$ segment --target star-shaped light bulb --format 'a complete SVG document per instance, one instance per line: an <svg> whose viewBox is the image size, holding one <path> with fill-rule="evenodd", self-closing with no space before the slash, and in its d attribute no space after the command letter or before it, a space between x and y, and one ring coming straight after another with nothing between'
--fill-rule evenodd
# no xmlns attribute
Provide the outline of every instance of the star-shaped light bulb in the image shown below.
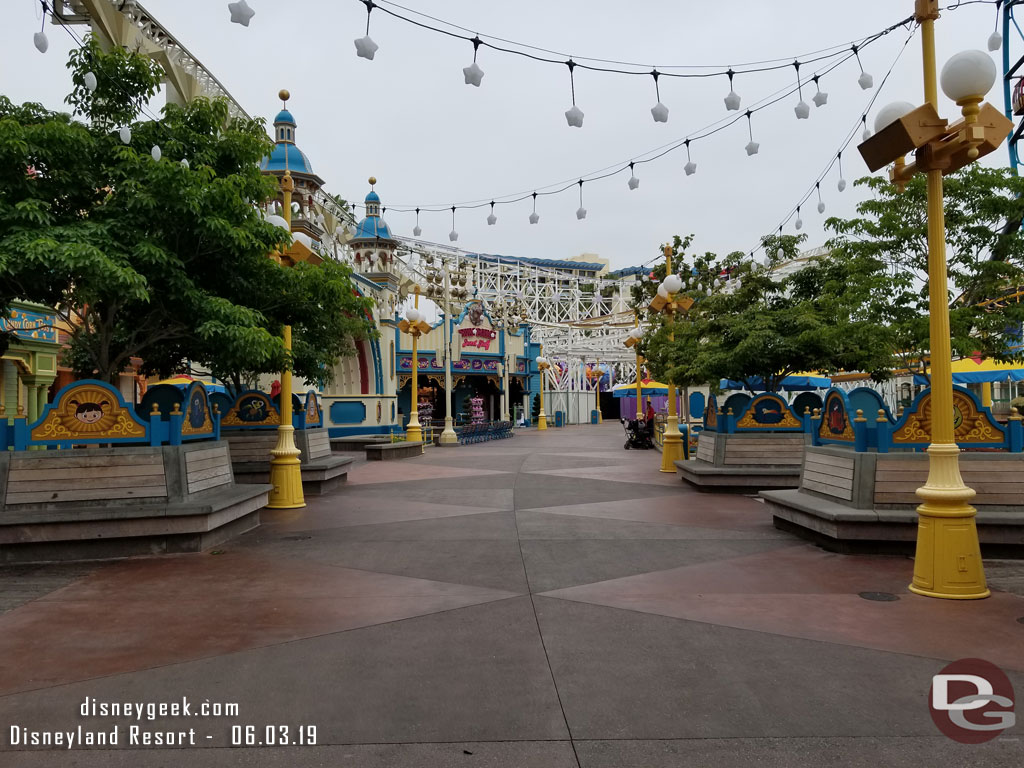
<svg viewBox="0 0 1024 768"><path fill-rule="evenodd" d="M251 19L256 12L248 6L246 0L239 0L236 2L227 3L231 17L230 21L244 26L248 27Z"/></svg>
<svg viewBox="0 0 1024 768"><path fill-rule="evenodd" d="M759 147L759 143L751 141L745 146L745 150L748 156L752 156L758 153Z"/></svg>
<svg viewBox="0 0 1024 768"><path fill-rule="evenodd" d="M628 187L631 191L637 189L641 181L634 175L628 181Z"/></svg>
<svg viewBox="0 0 1024 768"><path fill-rule="evenodd" d="M797 219L795 223L795 228L798 230L802 229L803 224L802 219L798 218Z"/></svg>
<svg viewBox="0 0 1024 768"><path fill-rule="evenodd" d="M154 145L151 150L151 155L154 161L158 161L162 158L162 153L161 149L158 145Z"/></svg>
<svg viewBox="0 0 1024 768"><path fill-rule="evenodd" d="M418 225L416 225L413 230L413 233L415 237L417 237L421 236L422 232L422 228Z"/></svg>
<svg viewBox="0 0 1024 768"><path fill-rule="evenodd" d="M586 218L587 213L586 209L581 206L581 207L577 209L576 214L577 220L581 220Z"/></svg>
<svg viewBox="0 0 1024 768"><path fill-rule="evenodd" d="M532 212L529 217L529 224L538 224L540 216L536 212Z"/></svg>
<svg viewBox="0 0 1024 768"><path fill-rule="evenodd" d="M858 83L863 90L867 90L873 87L873 78L868 72L863 72L858 79Z"/></svg>
<svg viewBox="0 0 1024 768"><path fill-rule="evenodd" d="M837 184L837 188L839 192L843 192L847 185L846 179L840 178Z"/></svg>
<svg viewBox="0 0 1024 768"><path fill-rule="evenodd" d="M355 39L354 42L357 52L357 56L373 61L375 54L379 47L368 35L361 38Z"/></svg>
<svg viewBox="0 0 1024 768"><path fill-rule="evenodd" d="M96 74L90 71L85 73L83 76L83 83L87 90L92 94L96 89L98 84Z"/></svg>
<svg viewBox="0 0 1024 768"><path fill-rule="evenodd" d="M584 114L575 104L571 108L564 113L567 122L570 127L574 127L581 128L583 124Z"/></svg>
<svg viewBox="0 0 1024 768"><path fill-rule="evenodd" d="M794 109L797 119L808 119L810 112L810 108L808 104L802 100L801 100Z"/></svg>
<svg viewBox="0 0 1024 768"><path fill-rule="evenodd" d="M735 111L740 108L741 100L740 96L734 91L732 89L724 99L726 109L730 111Z"/></svg>
<svg viewBox="0 0 1024 768"><path fill-rule="evenodd" d="M449 234L449 240L453 242L458 240L458 232L453 229Z"/></svg>
<svg viewBox="0 0 1024 768"><path fill-rule="evenodd" d="M469 66L463 68L465 84L480 87L484 72L475 61Z"/></svg>
<svg viewBox="0 0 1024 768"><path fill-rule="evenodd" d="M998 31L994 31L989 37L987 43L988 50L993 52L999 50L1002 44L1002 36Z"/></svg>
<svg viewBox="0 0 1024 768"><path fill-rule="evenodd" d="M828 98L828 93L818 90L812 99L816 107L820 107L826 105Z"/></svg>
<svg viewBox="0 0 1024 768"><path fill-rule="evenodd" d="M121 128L118 133L121 141L125 144L130 144L131 140L132 134L131 128L126 126Z"/></svg>
<svg viewBox="0 0 1024 768"><path fill-rule="evenodd" d="M697 164L692 161L688 161L684 167L684 171L687 176L692 175L696 172L697 168Z"/></svg>
<svg viewBox="0 0 1024 768"><path fill-rule="evenodd" d="M652 116L655 122L666 123L668 120L669 110L663 103L659 102L651 109Z"/></svg>
<svg viewBox="0 0 1024 768"><path fill-rule="evenodd" d="M487 224L490 225L495 225L497 221L497 219L496 215L492 212L487 218Z"/></svg>
<svg viewBox="0 0 1024 768"><path fill-rule="evenodd" d="M817 205L817 211L820 213L824 213L825 209L825 205L823 201L819 201Z"/></svg>
<svg viewBox="0 0 1024 768"><path fill-rule="evenodd" d="M862 134L862 141L866 141L871 138L872 134L871 130L868 128L866 126Z"/></svg>
<svg viewBox="0 0 1024 768"><path fill-rule="evenodd" d="M48 39L44 32L40 31L33 34L33 42L35 46L40 53L45 53L48 48Z"/></svg>

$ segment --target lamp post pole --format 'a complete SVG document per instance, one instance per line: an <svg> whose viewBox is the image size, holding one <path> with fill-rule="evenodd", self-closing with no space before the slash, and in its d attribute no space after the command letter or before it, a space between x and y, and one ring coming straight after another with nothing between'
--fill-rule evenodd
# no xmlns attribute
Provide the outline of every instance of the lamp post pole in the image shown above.
<svg viewBox="0 0 1024 768"><path fill-rule="evenodd" d="M267 507L277 509L300 508L305 506L301 475L300 452L294 442L294 428L292 422L292 375L291 371L292 339L291 326L286 324L283 328L283 342L286 355L286 363L281 375L280 411L280 423L278 427L277 443L271 453L269 478L274 487L269 493ZM294 187L294 182L287 168L281 182L283 197L283 213L290 230L291 220L291 198Z"/></svg>
<svg viewBox="0 0 1024 768"><path fill-rule="evenodd" d="M447 445L458 443L458 438L453 426L452 407L452 378L451 367L452 363L451 306L450 274L446 263L443 268L444 284L444 332L446 353L445 358L445 389L446 403L444 428L439 438L440 444Z"/></svg>
<svg viewBox="0 0 1024 768"><path fill-rule="evenodd" d="M539 389L540 407L537 427L538 431L547 430L547 419L544 408L544 398L545 372L548 367L548 363L544 357L540 356L537 361L539 376ZM543 346L541 346L541 351L543 354Z"/></svg>
<svg viewBox="0 0 1024 768"><path fill-rule="evenodd" d="M642 361L638 346L637 345L636 358L636 416L637 422L643 418L642 397L641 367ZM634 327L639 329L639 312L634 312Z"/></svg>
<svg viewBox="0 0 1024 768"><path fill-rule="evenodd" d="M669 399L668 406L668 415L662 449L661 472L676 473L676 468L674 462L684 458L684 447L681 434L678 427L677 396L677 389L670 379L667 383ZM675 307L675 295L671 293L663 310L671 323ZM671 259L672 249L669 244L663 248L666 259L666 280L671 273ZM669 337L669 342L674 342L674 331Z"/></svg>
<svg viewBox="0 0 1024 768"><path fill-rule="evenodd" d="M422 429L418 417L418 347L419 329L414 326L409 330L412 337L411 386L411 407L410 420L406 429L407 440L411 442L422 442ZM414 309L418 310L418 303L420 292L419 284L414 287Z"/></svg>
<svg viewBox="0 0 1024 768"><path fill-rule="evenodd" d="M598 416L597 424L602 424L603 420L601 412L600 401L600 383L601 379L600 362L598 357L596 365L596 370L597 374L595 392L595 406Z"/></svg>
<svg viewBox="0 0 1024 768"><path fill-rule="evenodd" d="M913 580L909 588L912 592L931 597L967 599L987 597L990 593L985 581L975 518L976 510L967 503L976 493L963 482L959 467L959 450L955 438L943 199L942 167L927 168L927 200L930 356L931 361L932 435L928 449L929 471L926 483L915 492L924 501L917 509L919 517ZM921 27L925 100L938 110L934 21L939 16L937 0L915 0L915 15Z"/></svg>

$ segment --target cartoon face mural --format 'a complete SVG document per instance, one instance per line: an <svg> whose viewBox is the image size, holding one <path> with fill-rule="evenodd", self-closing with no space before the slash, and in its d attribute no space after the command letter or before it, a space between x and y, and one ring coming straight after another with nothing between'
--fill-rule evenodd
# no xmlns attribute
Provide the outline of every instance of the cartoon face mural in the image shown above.
<svg viewBox="0 0 1024 768"><path fill-rule="evenodd" d="M72 399L69 404L75 406L74 418L84 424L93 424L100 420L104 414L104 407L109 406L109 402L105 399L100 402L89 402L79 403L79 401Z"/></svg>
<svg viewBox="0 0 1024 768"><path fill-rule="evenodd" d="M470 305L467 314L467 316L473 326L480 326L484 318L484 310L482 304L479 302L475 302Z"/></svg>

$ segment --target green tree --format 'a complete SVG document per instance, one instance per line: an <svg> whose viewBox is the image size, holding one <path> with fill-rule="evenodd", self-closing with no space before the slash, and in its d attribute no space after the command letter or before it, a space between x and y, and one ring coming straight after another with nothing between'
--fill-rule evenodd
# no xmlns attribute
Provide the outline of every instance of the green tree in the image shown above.
<svg viewBox="0 0 1024 768"><path fill-rule="evenodd" d="M885 377L891 365L890 343L885 329L879 329L864 302L879 282L877 265L870 259L845 260L826 256L813 259L799 271L780 278L777 262L791 258L802 238L773 236L763 239L769 262L763 266L752 263L746 254L735 252L721 260L712 253L681 260L685 283L678 302L689 306L646 337L641 349L655 375L684 386L708 384L716 389L721 378L739 381L753 391L758 379L768 391L778 391L785 376L807 369L825 373L843 370L863 370L880 379Z"/></svg>
<svg viewBox="0 0 1024 768"><path fill-rule="evenodd" d="M1020 225L1024 215L1024 180L1013 175L1008 169L993 169L974 164L944 179L951 343L954 356L967 356L977 352L1002 361L1024 360L1019 334L1024 317L1024 305L1015 296L1024 285L1024 240ZM894 352L905 368L926 356L929 348L926 184L923 174L916 175L901 194L885 177L865 177L854 183L873 194L858 206L858 216L850 219L830 218L826 226L835 234L827 246L841 259L864 259L876 262L883 278L877 291L867 298L868 312L888 330Z"/></svg>
<svg viewBox="0 0 1024 768"><path fill-rule="evenodd" d="M31 104L15 105L0 95L0 308L16 297L54 305L71 333L67 358L78 373L113 380L133 356L143 359L147 370L164 373L181 370L188 361L209 367L228 380L249 373L279 371L287 362L279 332L284 323L295 325L294 364L299 376L327 380L335 360L352 349L352 337L368 333L367 302L356 295L346 267L332 263L286 270L267 256L288 246L290 234L264 220L257 207L276 193L275 181L260 173L258 163L271 149L261 120L231 119L225 102L197 99L186 106L168 104L159 121L138 121L143 106L159 85L160 71L142 56L119 49L104 53L92 39L68 61L76 87L67 100L89 123ZM115 128L131 124L131 143L124 145ZM95 93L84 87L86 70L98 75Z"/></svg>

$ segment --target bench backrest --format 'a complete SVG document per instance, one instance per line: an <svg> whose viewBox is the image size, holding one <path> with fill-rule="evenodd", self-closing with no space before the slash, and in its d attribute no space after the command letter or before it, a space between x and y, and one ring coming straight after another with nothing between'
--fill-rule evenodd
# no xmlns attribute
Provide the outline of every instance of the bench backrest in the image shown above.
<svg viewBox="0 0 1024 768"><path fill-rule="evenodd" d="M186 476L187 492L191 494L219 486L232 484L233 478L227 445L223 441L212 447L188 452L186 456Z"/></svg>
<svg viewBox="0 0 1024 768"><path fill-rule="evenodd" d="M77 451L71 457L65 451L58 455L49 455L45 452L38 452L38 456L12 456L4 500L7 506L29 504L33 505L106 499L121 500L167 497L167 488L163 456L159 450L118 456L116 462L103 455L90 456L87 450Z"/></svg>

